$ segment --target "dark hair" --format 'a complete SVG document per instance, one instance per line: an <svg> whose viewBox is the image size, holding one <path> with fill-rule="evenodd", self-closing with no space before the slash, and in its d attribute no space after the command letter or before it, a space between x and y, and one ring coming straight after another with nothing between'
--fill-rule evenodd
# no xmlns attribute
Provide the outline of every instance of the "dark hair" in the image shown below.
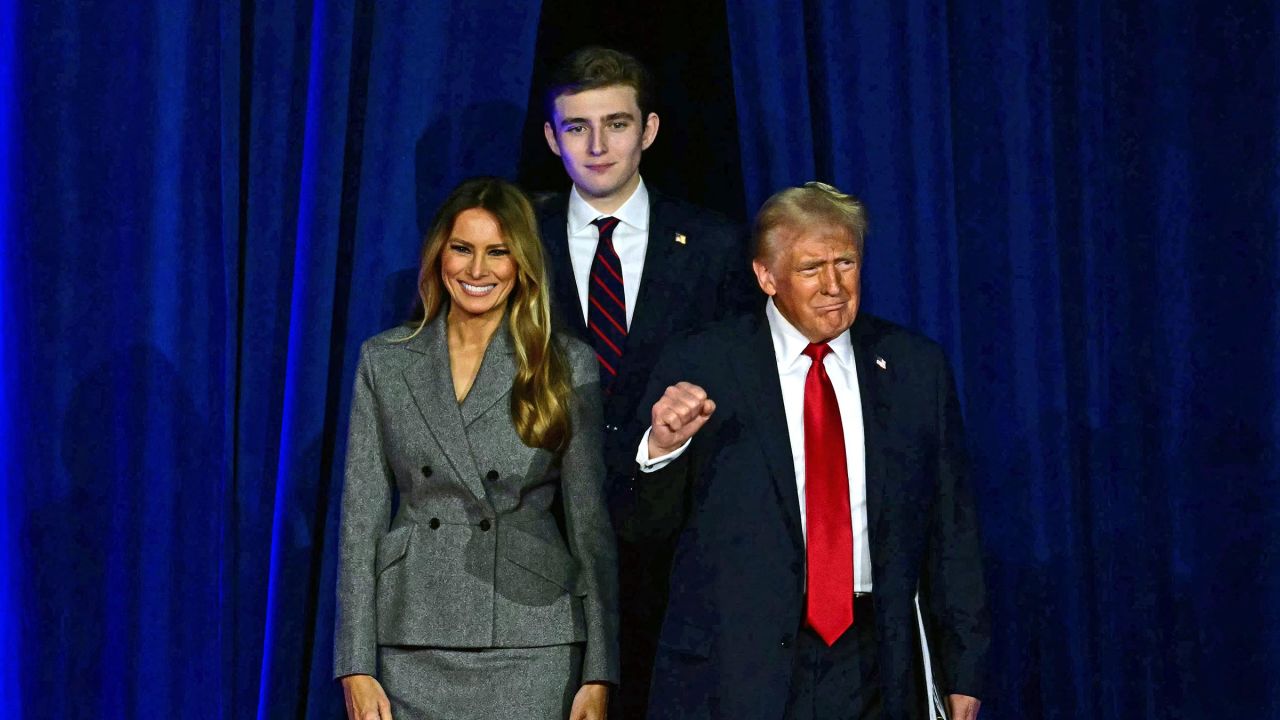
<svg viewBox="0 0 1280 720"><path fill-rule="evenodd" d="M634 56L612 49L595 46L580 48L562 60L552 73L544 95L544 109L547 120L554 123L555 100L563 95L573 95L584 91L619 85L634 88L641 117L640 121L643 126L654 105L653 79L648 70Z"/></svg>

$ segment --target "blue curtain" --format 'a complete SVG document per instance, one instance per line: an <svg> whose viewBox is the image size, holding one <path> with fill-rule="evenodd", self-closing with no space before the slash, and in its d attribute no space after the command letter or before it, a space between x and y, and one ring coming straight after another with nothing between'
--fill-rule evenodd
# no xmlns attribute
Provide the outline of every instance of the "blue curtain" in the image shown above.
<svg viewBox="0 0 1280 720"><path fill-rule="evenodd" d="M335 523L347 398L358 340L402 319L410 302L421 227L447 191L464 176L515 173L539 12L537 3L202 2L5 2L0 3L0 300L0 455L4 503L0 522L0 705L23 717L340 717L342 701L330 675Z"/></svg>
<svg viewBox="0 0 1280 720"><path fill-rule="evenodd" d="M0 705L21 717L341 717L340 696L329 680L335 524L349 386L358 341L406 313L420 234L431 212L455 182L475 173L515 174L540 18L538 3L203 2L0 1ZM941 339L957 368L965 398L997 629L986 718L1280 718L1280 614L1280 173L1280 9L1238 0L1139 3L904 0L898 3L729 1L727 57L737 104L722 137L740 142L743 203L753 209L777 187L822 177L865 198L872 213L864 307ZM678 157L690 189L723 185L725 163ZM556 37L595 37L567 3L552 20ZM711 96L683 86L663 93L687 100ZM651 12L677 17L687 6L657 3ZM704 43L689 63L715 62ZM524 148L546 153L527 130Z"/></svg>
<svg viewBox="0 0 1280 720"><path fill-rule="evenodd" d="M734 0L727 3L747 207L756 207L775 188L820 177L865 198L873 219L864 278L868 309L942 340L961 378L985 537L995 630L991 684L982 715L988 718L1280 718L1280 634L1275 629L1280 600L1280 307L1280 175L1280 11L1272 4L1227 1L1162 3L954 1L759 3Z"/></svg>

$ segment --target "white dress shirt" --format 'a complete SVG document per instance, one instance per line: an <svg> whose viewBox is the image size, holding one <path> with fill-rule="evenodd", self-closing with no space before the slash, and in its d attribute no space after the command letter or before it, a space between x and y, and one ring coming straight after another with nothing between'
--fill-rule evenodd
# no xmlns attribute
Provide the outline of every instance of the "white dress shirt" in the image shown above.
<svg viewBox="0 0 1280 720"><path fill-rule="evenodd" d="M836 393L845 440L854 556L854 592L872 592L872 579L869 546L866 494L864 432L860 393L850 335L847 331L829 342L832 351L822 361ZM805 381L812 362L803 352L810 342L780 314L771 298L765 307L777 363L800 506L802 533L807 541L807 515L805 503L805 470L803 414ZM653 472L663 467L683 453L691 440L672 453L651 460L648 456L647 443L649 435L647 430L640 443L636 459L642 472Z"/></svg>
<svg viewBox="0 0 1280 720"><path fill-rule="evenodd" d="M612 241L621 263L626 309L626 321L629 329L634 314L646 255L650 209L649 196L642 178L633 194L612 214L599 213L579 193L575 185L570 193L568 207L567 234L570 258L585 323L589 306L588 293L591 267L599 239L598 229L592 223L595 219L611 216L620 220L613 232Z"/></svg>

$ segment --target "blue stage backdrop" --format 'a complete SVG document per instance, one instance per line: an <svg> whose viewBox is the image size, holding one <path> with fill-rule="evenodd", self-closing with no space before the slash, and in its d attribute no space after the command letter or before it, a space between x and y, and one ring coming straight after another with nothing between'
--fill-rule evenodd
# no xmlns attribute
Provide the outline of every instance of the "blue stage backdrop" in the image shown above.
<svg viewBox="0 0 1280 720"><path fill-rule="evenodd" d="M295 3L89 2L3 3L1 44L4 245L0 441L6 503L0 530L0 669L5 706L27 717L90 718L331 718L341 715L341 699L330 679L335 525L347 400L359 340L406 314L424 219L458 180L473 173L513 174L517 163L539 10L503 2L407 3L299 2Z"/></svg>
<svg viewBox="0 0 1280 720"><path fill-rule="evenodd" d="M29 718L341 718L341 696L330 678L336 524L348 397L357 343L407 312L421 230L444 195L462 177L481 173L514 176L524 151L546 152L524 121L540 23L575 23L569 3L545 17L536 2L112 2L0 0L0 707ZM1280 718L1280 352L1280 8L1239 0L1158 3L929 1L761 3L728 0L724 71L691 76L732 78L733 151L652 158L681 166L653 170L703 190L742 170L733 207L754 208L776 188L819 177L865 198L871 212L864 308L937 337L949 351L963 389L997 630L984 718ZM699 92L682 86L665 110L674 115ZM688 5L656 3L676 30Z"/></svg>

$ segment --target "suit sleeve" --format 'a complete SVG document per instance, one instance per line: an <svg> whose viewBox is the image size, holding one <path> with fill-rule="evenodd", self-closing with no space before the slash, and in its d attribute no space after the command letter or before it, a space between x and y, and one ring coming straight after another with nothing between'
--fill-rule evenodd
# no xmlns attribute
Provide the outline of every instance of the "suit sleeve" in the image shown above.
<svg viewBox="0 0 1280 720"><path fill-rule="evenodd" d="M937 491L932 514L927 560L921 590L934 647L938 657L939 687L943 694L957 693L981 698L991 633L976 510L968 478L968 463L959 402L953 377L943 358L937 388L938 405L939 453L937 468Z"/></svg>
<svg viewBox="0 0 1280 720"><path fill-rule="evenodd" d="M671 538L683 528L687 513L689 483L696 463L693 459L701 444L699 439L710 430L707 426L691 439L689 446L676 458L660 469L649 473L641 473L635 459L642 437L650 425L652 407L670 385L691 378L692 365L687 361L687 340L671 343L662 353L652 373L640 403L632 426L639 429L629 440L629 459L631 470L626 486L612 498L613 504L611 510L620 535L626 541L635 543L656 542Z"/></svg>
<svg viewBox="0 0 1280 720"><path fill-rule="evenodd" d="M361 350L352 399L341 512L335 629L334 677L354 674L375 674L377 637L376 582L375 558L378 541L386 531L389 522L394 478L384 454L373 373L368 357L368 343Z"/></svg>
<svg viewBox="0 0 1280 720"><path fill-rule="evenodd" d="M605 469L602 451L602 434L603 415L597 364L592 353L582 343L570 343L568 354L573 368L574 388L571 404L571 437L561 459L561 482L565 521L570 552L580 564L579 591L584 593L583 606L587 636L582 672L582 682L608 682L616 684L619 680L618 620L618 588L616 543L606 504L604 491Z"/></svg>

